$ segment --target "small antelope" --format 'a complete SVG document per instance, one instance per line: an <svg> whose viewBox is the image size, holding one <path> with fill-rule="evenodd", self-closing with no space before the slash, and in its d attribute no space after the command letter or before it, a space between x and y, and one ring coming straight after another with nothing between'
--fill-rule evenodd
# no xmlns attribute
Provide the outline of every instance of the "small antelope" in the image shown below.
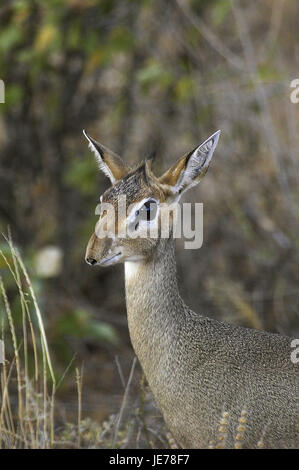
<svg viewBox="0 0 299 470"><path fill-rule="evenodd" d="M148 227L155 226L160 229L164 206L174 207L178 204L182 194L200 181L207 171L220 134L219 130L199 146L179 159L173 166L160 177L154 176L149 159L134 169L129 168L120 157L84 133L102 171L110 178L112 185L101 197L101 203L110 203L118 212L118 199L125 194L128 213L115 223L101 213L95 233L90 238L86 252L86 262L91 265L106 266L123 262L125 266L125 288L129 331L133 347L168 426L178 444L184 448L299 448L298 425L298 366L291 361L291 339L280 335L242 327L214 320L190 310L179 295L175 256L175 242L172 225L168 237L147 237ZM118 235L125 226L135 233L136 237L125 237ZM106 236L98 237L98 230L102 228L106 224Z"/></svg>

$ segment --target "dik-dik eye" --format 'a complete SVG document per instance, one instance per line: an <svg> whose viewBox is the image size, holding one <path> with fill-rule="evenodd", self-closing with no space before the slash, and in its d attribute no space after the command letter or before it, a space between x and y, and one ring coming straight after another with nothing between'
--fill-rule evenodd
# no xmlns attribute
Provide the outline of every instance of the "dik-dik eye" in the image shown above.
<svg viewBox="0 0 299 470"><path fill-rule="evenodd" d="M131 231L136 232L140 226L147 228L149 223L153 222L156 218L158 210L159 202L156 200L150 198L140 203L139 207L135 209L135 210L129 217L129 226Z"/></svg>
<svg viewBox="0 0 299 470"><path fill-rule="evenodd" d="M149 222L155 219L155 218L157 211L157 204L155 200L149 199L151 200L146 201L142 207L140 208L138 212L139 212L138 216L139 220L143 220Z"/></svg>

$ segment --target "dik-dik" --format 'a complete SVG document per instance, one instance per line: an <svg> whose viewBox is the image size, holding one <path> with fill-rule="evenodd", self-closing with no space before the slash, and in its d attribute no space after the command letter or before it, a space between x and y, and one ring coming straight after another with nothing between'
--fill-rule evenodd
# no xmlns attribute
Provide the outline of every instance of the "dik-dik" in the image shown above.
<svg viewBox="0 0 299 470"><path fill-rule="evenodd" d="M185 448L236 447L294 448L299 447L298 426L298 366L291 361L291 338L217 321L189 309L180 296L176 272L174 226L174 218L170 218L170 229L167 237L161 235L161 222L165 215L165 208L173 208L178 204L182 194L197 183L206 173L220 135L219 130L198 147L185 155L160 177L155 176L147 159L135 169L129 168L121 158L84 133L102 171L110 178L112 186L101 196L101 204L110 203L115 210L116 217L109 218L107 210L102 210L94 233L89 240L86 252L86 260L90 265L107 266L124 262L127 312L130 335L133 347L168 426L179 445ZM126 212L120 217L118 203L122 196L126 196ZM149 229L157 228L158 236L149 236ZM127 228L131 236L123 236Z"/></svg>

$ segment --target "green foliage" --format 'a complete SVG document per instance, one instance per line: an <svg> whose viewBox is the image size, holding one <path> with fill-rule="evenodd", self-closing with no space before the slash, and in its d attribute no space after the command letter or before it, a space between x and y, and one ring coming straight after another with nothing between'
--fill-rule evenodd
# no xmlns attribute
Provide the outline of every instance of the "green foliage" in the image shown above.
<svg viewBox="0 0 299 470"><path fill-rule="evenodd" d="M75 309L75 310L68 312L57 320L55 326L55 331L58 340L66 335L69 335L76 338L93 339L110 343L116 344L118 339L116 331L110 324L100 321L95 320L92 316L90 312L82 309Z"/></svg>
<svg viewBox="0 0 299 470"><path fill-rule="evenodd" d="M22 100L24 91L20 84L8 84L5 89L5 103L1 104L1 106L0 111L3 105L3 111L4 111L6 107L18 105L21 101Z"/></svg>
<svg viewBox="0 0 299 470"><path fill-rule="evenodd" d="M109 47L113 50L117 51L118 52L125 52L129 51L132 47L134 43L134 38L132 34L128 28L119 26L119 27L114 28L109 37Z"/></svg>
<svg viewBox="0 0 299 470"><path fill-rule="evenodd" d="M218 26L223 23L229 13L230 13L231 9L231 1L229 0L218 0L216 4L212 7L211 17L213 22L216 26Z"/></svg>
<svg viewBox="0 0 299 470"><path fill-rule="evenodd" d="M22 32L18 26L16 25L10 25L10 26L4 29L0 32L0 50L2 53L6 53L20 41L22 37Z"/></svg>
<svg viewBox="0 0 299 470"><path fill-rule="evenodd" d="M265 64L260 64L258 68L258 74L261 81L266 82L273 82L281 80L285 79L284 78L282 72L275 67L270 63L263 63Z"/></svg>
<svg viewBox="0 0 299 470"><path fill-rule="evenodd" d="M61 33L57 25L53 23L46 22L40 29L35 39L34 47L37 53L42 54L48 54L49 52L53 52L61 50Z"/></svg>
<svg viewBox="0 0 299 470"><path fill-rule="evenodd" d="M97 174L95 170L95 164L93 160L89 154L87 155L82 155L82 159L75 159L71 160L68 170L64 176L64 180L66 184L77 189L84 195L95 195L96 191Z"/></svg>
<svg viewBox="0 0 299 470"><path fill-rule="evenodd" d="M195 90L195 85L193 79L190 75L183 75L178 81L175 88L176 98L180 101L184 101L191 98L194 94Z"/></svg>
<svg viewBox="0 0 299 470"><path fill-rule="evenodd" d="M154 59L149 59L146 63L137 73L137 79L141 86L144 92L148 92L153 85L158 85L163 88L167 87L172 81L172 77L169 71L165 70L165 67Z"/></svg>
<svg viewBox="0 0 299 470"><path fill-rule="evenodd" d="M220 0L190 0L190 7L192 8L193 12L199 14L199 15L202 14L205 9L218 2Z"/></svg>
<svg viewBox="0 0 299 470"><path fill-rule="evenodd" d="M82 37L81 26L79 22L80 21L74 20L68 32L67 41L68 47L71 49L76 49L84 46L85 49L87 44L88 46L91 42L90 37L91 35L88 36L87 41L85 41L83 45L82 42Z"/></svg>
<svg viewBox="0 0 299 470"><path fill-rule="evenodd" d="M7 264L5 261L5 257L9 263L12 263L13 260L10 249L9 250L9 246L3 239L3 242L0 242L0 254L1 252L0 259L0 269L5 268L6 272L7 270ZM3 272L1 272L2 277L3 276Z"/></svg>

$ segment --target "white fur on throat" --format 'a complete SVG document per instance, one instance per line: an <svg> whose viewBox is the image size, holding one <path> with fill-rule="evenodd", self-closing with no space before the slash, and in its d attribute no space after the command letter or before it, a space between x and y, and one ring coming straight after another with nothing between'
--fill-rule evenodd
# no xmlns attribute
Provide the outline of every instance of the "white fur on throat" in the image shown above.
<svg viewBox="0 0 299 470"><path fill-rule="evenodd" d="M125 261L125 277L126 281L132 280L132 278L134 278L138 271L141 263L141 261Z"/></svg>

